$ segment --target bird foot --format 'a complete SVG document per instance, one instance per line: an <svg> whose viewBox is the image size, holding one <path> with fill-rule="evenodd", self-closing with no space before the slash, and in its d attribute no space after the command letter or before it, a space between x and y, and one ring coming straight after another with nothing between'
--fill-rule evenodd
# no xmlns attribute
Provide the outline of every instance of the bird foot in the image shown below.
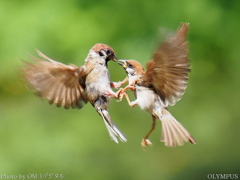
<svg viewBox="0 0 240 180"><path fill-rule="evenodd" d="M120 98L116 101L118 102L121 102L124 97L126 93L124 92L125 93L120 93L118 98Z"/></svg>
<svg viewBox="0 0 240 180"><path fill-rule="evenodd" d="M126 93L124 91L123 93L123 88L121 88L115 93L117 94L117 98L118 98L117 102L121 102L124 97Z"/></svg>
<svg viewBox="0 0 240 180"><path fill-rule="evenodd" d="M145 148L143 149L147 148L148 145L152 145L151 141L148 139L142 139L141 144L142 148Z"/></svg>

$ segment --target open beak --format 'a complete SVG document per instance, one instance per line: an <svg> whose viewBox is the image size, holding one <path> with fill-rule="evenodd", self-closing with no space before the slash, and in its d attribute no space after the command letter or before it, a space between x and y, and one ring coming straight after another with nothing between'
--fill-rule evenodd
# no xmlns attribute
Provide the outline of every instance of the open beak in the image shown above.
<svg viewBox="0 0 240 180"><path fill-rule="evenodd" d="M118 60L118 64L121 65L125 70L127 67L127 65L126 60Z"/></svg>

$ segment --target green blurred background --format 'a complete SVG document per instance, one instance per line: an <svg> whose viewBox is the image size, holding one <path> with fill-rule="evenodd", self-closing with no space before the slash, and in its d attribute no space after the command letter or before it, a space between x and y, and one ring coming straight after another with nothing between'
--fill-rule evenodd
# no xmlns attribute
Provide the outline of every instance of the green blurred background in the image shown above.
<svg viewBox="0 0 240 180"><path fill-rule="evenodd" d="M240 85L239 81L240 73L240 1L218 0L197 0L173 1L153 0L143 1L131 0L113 1L85 0L79 1L47 0L37 1L23 0L19 1L15 0L9 1L5 0L0 2L0 126L0 174L19 175L52 173L63 174L66 179L136 179L141 180L150 179L157 180L161 179L166 180L207 179L209 174L240 173L240 149L239 130L240 126L239 93ZM127 136L129 142L116 144L110 139L104 124L102 120L89 103L81 110L67 110L50 105L45 101L41 100L28 91L19 76L19 68L23 65L20 59L30 60L29 54L36 55L35 49L39 49L48 56L63 63L70 64L82 65L89 50L94 44L99 42L108 44L115 50L119 59L136 59L145 64L151 57L159 42L161 35L162 29L176 30L181 22L190 22L190 29L188 39L190 43L190 56L192 67L188 88L181 101L174 106L170 108L171 113L187 128L197 141L197 146L186 143L183 147L169 148L159 141L161 126L159 122L155 131L150 138L154 145L143 152L140 146L140 142L151 126L151 115L137 107L131 109L125 100L119 103L112 99L109 110L114 121ZM125 73L121 67L110 61L109 66L112 81L120 81L125 77Z"/></svg>

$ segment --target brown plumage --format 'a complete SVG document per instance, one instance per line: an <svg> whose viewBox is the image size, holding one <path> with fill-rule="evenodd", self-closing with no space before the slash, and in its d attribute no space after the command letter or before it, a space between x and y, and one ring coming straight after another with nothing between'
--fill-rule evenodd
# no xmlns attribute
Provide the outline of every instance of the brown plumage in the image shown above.
<svg viewBox="0 0 240 180"><path fill-rule="evenodd" d="M147 86L152 85L156 91L166 105L174 105L182 96L187 86L188 74L190 71L189 59L187 58L188 50L188 42L185 41L187 35L188 29L188 23L184 23L180 27L175 35L167 40L158 48L157 52L153 55L153 60L147 63L147 70L143 78L143 85Z"/></svg>
<svg viewBox="0 0 240 180"><path fill-rule="evenodd" d="M78 81L83 79L93 67L87 65L88 69L84 67L78 67L74 65L66 65L53 60L47 57L39 51L37 51L39 56L45 59L45 61L32 56L32 58L36 63L30 63L25 61L23 62L27 65L24 69L24 76L27 81L28 87L36 93L39 97L46 99L45 98L49 100L50 104L56 104L58 107L63 106L67 109L71 107L74 108L82 108L83 104L87 102L86 95L84 91L84 84L81 85Z"/></svg>
<svg viewBox="0 0 240 180"><path fill-rule="evenodd" d="M142 141L142 148L152 144L148 138L154 129L156 123L156 119L160 119L162 123L162 136L161 140L168 146L173 147L177 145L182 146L186 140L195 145L196 142L189 133L170 113L167 109L167 105L174 105L183 95L187 86L188 74L190 71L189 59L187 58L188 50L186 38L188 30L188 23L183 23L174 36L164 41L154 55L152 60L147 63L147 69L145 73L142 66L139 62L132 60L121 60L121 64L127 72L128 76L129 85L121 90L121 100L125 94L130 106L132 107L139 105L141 109L146 110L152 114L153 123L151 129ZM137 99L131 102L125 92L128 88L133 91Z"/></svg>
<svg viewBox="0 0 240 180"><path fill-rule="evenodd" d="M119 94L112 91L111 87L114 87L109 78L109 73L107 67L107 61L112 60L117 61L114 50L107 45L98 43L91 48L83 66L78 67L74 65L66 65L51 59L39 51L37 51L38 55L45 60L41 60L35 57L31 57L36 63L23 62L27 65L23 68L24 76L27 81L27 86L31 89L40 97L49 100L50 104L55 104L59 107L63 105L66 109L71 108L82 108L85 103L90 102L92 105L103 119L111 138L116 142L118 142L118 137L122 142L127 140L111 119L108 113L107 108L111 98L117 98Z"/></svg>

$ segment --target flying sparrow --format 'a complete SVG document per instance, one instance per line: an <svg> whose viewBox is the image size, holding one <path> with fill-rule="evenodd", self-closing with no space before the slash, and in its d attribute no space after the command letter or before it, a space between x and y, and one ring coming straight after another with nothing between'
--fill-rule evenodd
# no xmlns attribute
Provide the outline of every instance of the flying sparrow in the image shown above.
<svg viewBox="0 0 240 180"><path fill-rule="evenodd" d="M78 67L74 65L66 65L51 59L39 51L37 51L38 55L45 60L41 60L35 57L31 57L36 63L23 62L27 65L23 68L24 76L28 83L28 85L39 97L48 99L50 104L55 103L58 107L63 106L67 109L70 108L82 108L85 103L90 102L102 118L103 119L111 138L117 143L119 138L123 143L127 141L125 137L120 130L116 127L109 114L107 109L111 98L118 98L119 93L114 91L110 88L114 88L119 84L117 83L110 82L109 70L108 72L107 64L109 60L117 61L115 54L113 49L107 45L98 43L91 48L83 66Z"/></svg>
<svg viewBox="0 0 240 180"><path fill-rule="evenodd" d="M184 141L188 141L193 144L197 143L190 134L170 113L167 109L169 105L173 106L183 95L187 86L188 74L190 71L189 59L187 57L188 51L186 38L189 24L187 23L183 23L174 36L165 40L154 55L152 60L147 63L147 70L145 72L141 64L134 60L120 60L119 64L127 71L129 85L121 90L121 96L120 101L125 96L130 106L132 107L139 105L141 109L145 110L152 114L152 128L144 138L141 143L142 147L144 148L152 144L148 138L154 129L156 124L156 119L160 119L162 123L162 136L161 141L165 143L166 146L174 147L178 144L180 146L184 144ZM136 96L136 100L130 102L128 95L124 92L128 89L132 90Z"/></svg>

